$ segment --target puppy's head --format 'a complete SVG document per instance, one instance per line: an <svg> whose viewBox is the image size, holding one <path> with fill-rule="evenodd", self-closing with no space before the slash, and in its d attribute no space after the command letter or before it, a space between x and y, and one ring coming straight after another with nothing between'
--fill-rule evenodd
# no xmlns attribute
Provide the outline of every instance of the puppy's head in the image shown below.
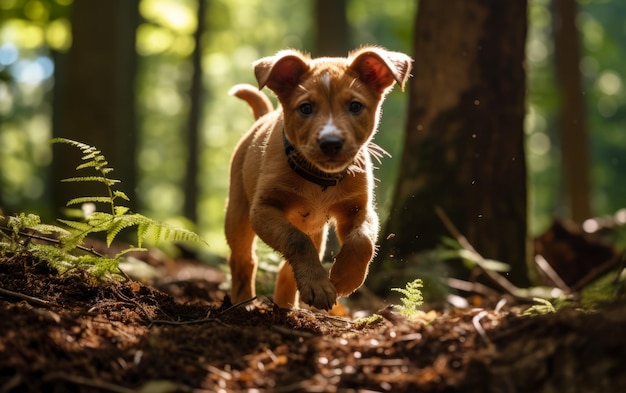
<svg viewBox="0 0 626 393"><path fill-rule="evenodd" d="M284 50L274 56L261 59L254 63L256 77L260 88L267 86L275 93L284 111L284 130L287 138L309 163L324 172L331 173L342 172L352 164L361 148L369 142L377 126L381 102L396 81L403 88L409 76L412 60L407 55L374 47L365 47L351 53L347 58L324 58L312 59L296 50Z"/></svg>

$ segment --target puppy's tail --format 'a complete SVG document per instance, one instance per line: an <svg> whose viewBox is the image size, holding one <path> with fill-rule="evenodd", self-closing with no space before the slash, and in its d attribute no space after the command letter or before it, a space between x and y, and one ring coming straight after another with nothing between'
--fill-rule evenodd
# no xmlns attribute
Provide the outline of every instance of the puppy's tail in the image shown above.
<svg viewBox="0 0 626 393"><path fill-rule="evenodd" d="M274 110L272 103L264 93L262 93L254 86L247 84L238 84L231 88L228 93L241 99L247 102L252 109L255 120Z"/></svg>

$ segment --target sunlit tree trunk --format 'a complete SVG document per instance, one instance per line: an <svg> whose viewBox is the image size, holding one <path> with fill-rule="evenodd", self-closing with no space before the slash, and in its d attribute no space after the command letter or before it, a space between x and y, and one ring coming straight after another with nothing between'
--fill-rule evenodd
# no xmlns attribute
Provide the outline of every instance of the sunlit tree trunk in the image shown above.
<svg viewBox="0 0 626 393"><path fill-rule="evenodd" d="M59 111L55 119L54 134L96 146L104 153L114 171L110 176L123 181L117 188L124 191L134 202L136 143L135 104L135 68L136 64L135 33L139 21L138 0L77 0L73 2L72 17L72 46L66 58L64 69L58 71L63 74L56 82L62 82L63 86L57 86L63 93L55 109ZM107 195L102 184L89 184L55 183L53 190L53 201L55 209L62 208L69 199L79 196ZM57 181L62 178L76 176L75 168L80 162L80 155L67 146L57 146L54 150L53 178Z"/></svg>
<svg viewBox="0 0 626 393"><path fill-rule="evenodd" d="M553 29L555 45L556 79L559 84L561 100L560 117L562 154L567 203L570 214L570 218L579 223L591 217L588 140L586 125L586 120L579 65L580 61L580 52L578 34L576 26L577 8L577 1L567 0L553 0Z"/></svg>
<svg viewBox="0 0 626 393"><path fill-rule="evenodd" d="M435 207L439 205L481 255L510 263L512 267L510 277L518 284L526 284L527 203L523 124L524 116L525 80L524 57L527 22L526 15L526 1L472 0L421 0L419 6L415 30L413 77L410 82L409 117L399 175L389 219L383 231L380 251L374 269L384 274L384 268L399 269L415 261L418 252L438 247L443 237L451 236L435 213ZM404 285L402 281L392 284Z"/></svg>
<svg viewBox="0 0 626 393"><path fill-rule="evenodd" d="M206 13L206 2L209 0L198 0L197 17L197 28L194 35L195 43L195 48L192 55L193 72L190 90L190 97L191 101L188 119L187 138L187 158L184 185L185 194L184 209L185 216L196 224L198 220L198 196L199 192L198 181L199 149L198 151L203 86L202 79L202 36L204 32Z"/></svg>

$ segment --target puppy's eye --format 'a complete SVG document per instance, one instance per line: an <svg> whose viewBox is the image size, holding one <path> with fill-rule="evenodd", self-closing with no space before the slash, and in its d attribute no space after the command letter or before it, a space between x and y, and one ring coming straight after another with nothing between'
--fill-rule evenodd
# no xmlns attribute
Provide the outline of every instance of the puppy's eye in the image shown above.
<svg viewBox="0 0 626 393"><path fill-rule="evenodd" d="M349 105L349 111L352 113L357 114L361 112L363 108L363 104L357 101L351 101Z"/></svg>
<svg viewBox="0 0 626 393"><path fill-rule="evenodd" d="M299 110L301 114L305 115L309 115L313 113L313 105L310 103L304 103L299 106Z"/></svg>

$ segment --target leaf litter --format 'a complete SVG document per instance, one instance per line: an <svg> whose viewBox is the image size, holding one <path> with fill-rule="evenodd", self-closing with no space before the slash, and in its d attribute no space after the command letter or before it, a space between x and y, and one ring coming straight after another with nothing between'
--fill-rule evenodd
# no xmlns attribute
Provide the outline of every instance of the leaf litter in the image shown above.
<svg viewBox="0 0 626 393"><path fill-rule="evenodd" d="M423 313L409 320L388 309L379 311L384 318L363 320L335 317L306 310L280 310L264 297L234 306L218 287L225 275L191 261L168 261L158 266L164 273L159 280L142 283L134 281L99 281L77 270L61 275L26 253L0 261L0 377L0 392L239 392L541 392L626 391L626 375L622 370L626 355L626 315L621 301L590 314L570 308L540 316L524 316L515 308L453 309ZM183 266L194 273L189 279L179 279Z"/></svg>

